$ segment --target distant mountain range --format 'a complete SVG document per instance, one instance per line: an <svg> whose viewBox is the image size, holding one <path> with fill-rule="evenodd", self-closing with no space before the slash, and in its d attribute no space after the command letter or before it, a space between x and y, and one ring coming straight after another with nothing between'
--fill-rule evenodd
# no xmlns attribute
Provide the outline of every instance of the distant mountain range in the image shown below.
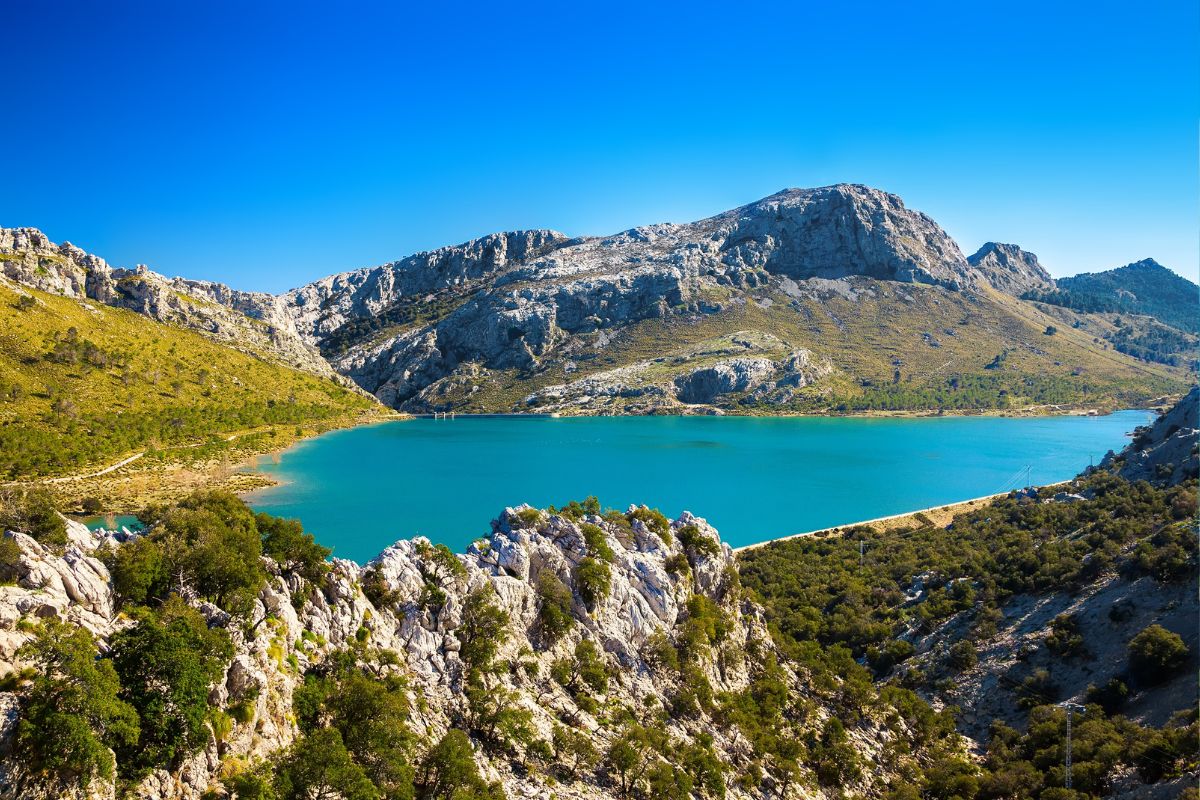
<svg viewBox="0 0 1200 800"><path fill-rule="evenodd" d="M9 279L32 288L124 307L318 374L345 376L388 406L410 411L552 411L562 413L693 413L726 410L753 413L836 410L1021 407L1049 403L1132 404L1183 389L1195 344L1197 287L1150 261L1105 273L1054 281L1033 255L1011 244L988 243L969 258L932 218L905 207L899 197L869 187L843 184L815 189L791 189L696 223L648 225L605 237L571 237L548 229L498 233L379 266L333 275L278 296L238 291L216 283L163 277L143 268L121 271L68 244L56 246L34 229L0 230L0 267Z"/></svg>

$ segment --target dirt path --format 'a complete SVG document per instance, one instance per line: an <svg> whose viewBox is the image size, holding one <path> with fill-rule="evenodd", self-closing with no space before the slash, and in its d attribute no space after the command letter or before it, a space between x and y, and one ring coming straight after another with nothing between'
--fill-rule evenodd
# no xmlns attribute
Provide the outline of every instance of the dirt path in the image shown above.
<svg viewBox="0 0 1200 800"><path fill-rule="evenodd" d="M146 451L140 451L114 464L94 472L49 478L36 479L25 481L8 482L0 485L7 486L15 486L31 484L58 484L95 478L111 473L140 459L145 456ZM230 442L249 433L236 433L223 437L225 442ZM196 448L202 446L206 442L202 442L180 446L176 449Z"/></svg>
<svg viewBox="0 0 1200 800"><path fill-rule="evenodd" d="M142 451L114 464L95 472L79 475L64 476L55 478L43 479L40 483L52 484L63 483L78 480L83 480L98 477L112 472L138 460L144 456L146 452Z"/></svg>

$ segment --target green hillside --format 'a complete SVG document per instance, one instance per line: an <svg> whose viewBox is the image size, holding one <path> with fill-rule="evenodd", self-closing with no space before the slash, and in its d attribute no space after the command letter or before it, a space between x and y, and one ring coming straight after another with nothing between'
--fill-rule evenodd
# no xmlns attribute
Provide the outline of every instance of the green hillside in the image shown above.
<svg viewBox="0 0 1200 800"><path fill-rule="evenodd" d="M1195 334L1200 333L1200 287L1149 258L1117 269L1096 273L1086 273L1057 280L1057 290L1028 293L1028 298L1087 312L1106 312L1148 315L1172 327Z"/></svg>
<svg viewBox="0 0 1200 800"><path fill-rule="evenodd" d="M251 428L328 421L360 414L376 407L371 400L330 381L283 366L257 353L240 351L214 342L197 333L158 323L131 311L90 304L37 291L19 292L10 284L0 283L0 475L10 479L76 472L87 467L100 467L145 448L197 444Z"/></svg>

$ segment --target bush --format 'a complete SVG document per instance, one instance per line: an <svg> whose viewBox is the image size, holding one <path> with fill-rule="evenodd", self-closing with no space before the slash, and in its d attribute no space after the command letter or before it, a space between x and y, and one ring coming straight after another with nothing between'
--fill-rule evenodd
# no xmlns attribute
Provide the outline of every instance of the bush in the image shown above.
<svg viewBox="0 0 1200 800"><path fill-rule="evenodd" d="M99 659L93 637L84 629L51 619L40 628L35 638L21 647L19 656L38 668L23 705L14 745L15 753L24 765L34 772L58 782L88 786L93 778L111 779L115 765L110 748L126 749L136 745L139 734L138 718L134 709L119 698L120 681L110 659Z"/></svg>
<svg viewBox="0 0 1200 800"><path fill-rule="evenodd" d="M594 608L596 604L607 596L610 589L611 579L610 567L607 563L591 557L584 557L577 566L576 581L581 596L589 607Z"/></svg>
<svg viewBox="0 0 1200 800"><path fill-rule="evenodd" d="M309 581L318 581L328 570L327 560L332 550L316 543L312 534L304 532L301 523L297 520L282 519L263 513L256 513L254 519L262 541L262 550L285 569L297 572Z"/></svg>
<svg viewBox="0 0 1200 800"><path fill-rule="evenodd" d="M221 677L232 650L227 634L219 629L210 630L202 616L173 594L157 612L139 608L134 614L136 625L113 635L111 642L114 667L122 685L121 698L135 708L140 718L142 734L135 747L118 748L122 771L133 776L145 769L174 764L207 742L208 694L210 685Z"/></svg>
<svg viewBox="0 0 1200 800"><path fill-rule="evenodd" d="M539 574L537 582L537 592L540 603L538 617L543 637L550 643L557 642L571 627L574 621L572 614L572 595L570 590L551 570L542 570Z"/></svg>
<svg viewBox="0 0 1200 800"><path fill-rule="evenodd" d="M1159 625L1155 624L1148 627L1134 637L1128 645L1129 664L1132 676L1144 685L1152 685L1163 682L1177 672L1187 661L1189 654L1188 647L1178 635L1165 629Z"/></svg>
<svg viewBox="0 0 1200 800"><path fill-rule="evenodd" d="M533 508L526 508L515 512L515 520L518 524L515 527L522 528L535 528L542 519L542 514L540 510Z"/></svg>
<svg viewBox="0 0 1200 800"><path fill-rule="evenodd" d="M145 604L165 601L170 592L181 588L179 583L234 614L247 614L267 577L260 560L263 545L255 516L240 499L228 492L205 491L193 494L175 506L146 509L139 515L151 529L146 536L101 554L112 575L115 591L126 604ZM302 534L286 552L303 562L319 551L305 548ZM275 531L273 518L264 517L271 531Z"/></svg>
<svg viewBox="0 0 1200 800"><path fill-rule="evenodd" d="M368 778L362 768L353 761L337 729L321 728L301 738L290 747L278 765L276 781L281 798L339 797L345 800L379 800L381 794Z"/></svg>
<svg viewBox="0 0 1200 800"><path fill-rule="evenodd" d="M716 540L706 535L695 524L689 524L680 528L677 532L678 540L685 550L698 556L709 557L714 557L720 554L720 546Z"/></svg>
<svg viewBox="0 0 1200 800"><path fill-rule="evenodd" d="M503 798L503 792L498 787L488 785L480 775L474 757L474 752L468 737L462 730L451 728L427 754L417 774L417 786L421 800L482 800L486 798Z"/></svg>
<svg viewBox="0 0 1200 800"><path fill-rule="evenodd" d="M0 527L5 531L17 531L25 533L52 550L61 552L68 540L65 521L57 512L55 496L46 488L32 488L24 489L14 488L0 490Z"/></svg>
<svg viewBox="0 0 1200 800"><path fill-rule="evenodd" d="M604 530L598 526L590 523L581 523L580 528L589 554L610 563L615 557L615 553L608 544Z"/></svg>
<svg viewBox="0 0 1200 800"><path fill-rule="evenodd" d="M957 672L971 668L977 664L978 658L975 646L972 642L964 639L955 643L949 650L947 661L949 667Z"/></svg>
<svg viewBox="0 0 1200 800"><path fill-rule="evenodd" d="M625 516L631 524L635 519L641 521L649 530L657 535L665 544L670 544L672 540L669 520L657 509L651 509L645 506L640 506L629 512Z"/></svg>
<svg viewBox="0 0 1200 800"><path fill-rule="evenodd" d="M1107 682L1103 687L1098 687L1093 684L1087 687L1086 697L1089 703L1100 705L1106 713L1112 714L1120 710L1125 704L1128 694L1128 688L1125 682L1115 677Z"/></svg>

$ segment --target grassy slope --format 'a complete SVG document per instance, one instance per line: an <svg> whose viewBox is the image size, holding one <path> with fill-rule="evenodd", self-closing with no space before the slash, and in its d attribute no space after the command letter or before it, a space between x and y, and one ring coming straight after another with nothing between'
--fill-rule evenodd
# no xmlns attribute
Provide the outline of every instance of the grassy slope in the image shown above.
<svg viewBox="0 0 1200 800"><path fill-rule="evenodd" d="M896 400L895 408L979 407L977 403L955 403L952 396L936 403L913 396L914 391L945 388L951 377L973 377L986 384L992 400L982 407L1022 407L1051 402L1106 407L1140 403L1161 395L1183 391L1189 381L1184 370L1139 361L1111 349L1090 331L1073 329L1058 308L1052 317L1031 303L993 292L979 299L937 288L863 281L873 294L850 299L835 295L794 300L776 290L763 290L754 296L772 301L768 308L754 302L728 306L720 314L643 321L617 332L606 347L596 347L596 334L579 337L583 346L567 356L547 359L543 369L531 375L491 373L478 393L445 396L463 411L512 411L530 391L549 385L568 382L617 367L666 356L691 354L701 345L738 331L762 331L780 338L788 349L804 347L833 362L835 374L804 392L790 408L744 408L748 411L819 411L845 404L848 409L889 407L869 404L871 398L910 391ZM690 357L676 371L689 371L707 360ZM1007 352L999 369L986 369L990 361ZM568 358L577 366L573 373L563 369ZM1044 333L1051 324L1059 330L1053 336ZM900 369L900 383L893 386L895 370ZM668 363L655 371L670 372Z"/></svg>
<svg viewBox="0 0 1200 800"><path fill-rule="evenodd" d="M31 291L38 304L24 311L17 308L18 292L9 284L0 282L0 476L21 477L80 471L108 464L145 447L194 444L215 436L266 426L296 425L357 415L375 408L372 402L327 380L283 366L257 354L240 352L192 332L155 322L132 312ZM108 363L56 363L46 358L72 327L78 331L77 341L94 343Z"/></svg>

